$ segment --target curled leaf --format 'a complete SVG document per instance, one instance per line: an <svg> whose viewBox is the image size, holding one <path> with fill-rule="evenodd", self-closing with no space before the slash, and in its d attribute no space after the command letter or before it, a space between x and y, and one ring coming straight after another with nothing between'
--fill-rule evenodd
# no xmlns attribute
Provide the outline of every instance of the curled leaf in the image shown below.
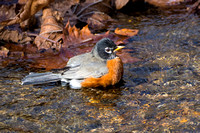
<svg viewBox="0 0 200 133"><path fill-rule="evenodd" d="M181 4L179 3L186 1L184 0L144 0L147 2L153 5L160 7L164 7L174 5L176 5Z"/></svg>
<svg viewBox="0 0 200 133"><path fill-rule="evenodd" d="M57 50L61 48L61 46L59 42L58 42L62 37L62 33L63 29L62 25L58 23L56 19L53 15L51 8L46 8L43 10L43 14L42 18L43 22L41 26L41 30L39 35L35 38L34 43L37 45L38 49L44 49L53 48L57 49Z"/></svg>
<svg viewBox="0 0 200 133"><path fill-rule="evenodd" d="M34 15L36 13L44 7L51 3L52 2L54 1L52 0L28 0L25 5L22 9L14 18L4 21L3 20L0 24L2 26L6 26L15 24L20 23Z"/></svg>

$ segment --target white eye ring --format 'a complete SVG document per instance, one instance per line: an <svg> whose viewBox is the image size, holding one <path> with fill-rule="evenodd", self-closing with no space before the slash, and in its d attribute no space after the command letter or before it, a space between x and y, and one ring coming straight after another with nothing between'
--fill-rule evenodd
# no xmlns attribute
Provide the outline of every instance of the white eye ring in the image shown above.
<svg viewBox="0 0 200 133"><path fill-rule="evenodd" d="M105 48L105 52L111 54L112 52L111 48L107 47Z"/></svg>

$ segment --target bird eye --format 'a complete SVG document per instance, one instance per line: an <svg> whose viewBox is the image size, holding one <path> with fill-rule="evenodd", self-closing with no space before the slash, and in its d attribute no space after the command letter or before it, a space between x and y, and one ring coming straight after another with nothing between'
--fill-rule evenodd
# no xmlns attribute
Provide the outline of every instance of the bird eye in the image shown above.
<svg viewBox="0 0 200 133"><path fill-rule="evenodd" d="M106 47L105 50L106 53L112 53L112 50L110 48Z"/></svg>

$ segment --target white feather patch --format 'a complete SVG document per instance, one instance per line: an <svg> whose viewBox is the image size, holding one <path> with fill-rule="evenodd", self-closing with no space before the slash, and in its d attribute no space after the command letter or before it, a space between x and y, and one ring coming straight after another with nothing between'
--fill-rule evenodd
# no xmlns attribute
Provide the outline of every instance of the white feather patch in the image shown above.
<svg viewBox="0 0 200 133"><path fill-rule="evenodd" d="M72 89L80 89L81 88L81 84L82 80L80 80L72 79L69 84Z"/></svg>

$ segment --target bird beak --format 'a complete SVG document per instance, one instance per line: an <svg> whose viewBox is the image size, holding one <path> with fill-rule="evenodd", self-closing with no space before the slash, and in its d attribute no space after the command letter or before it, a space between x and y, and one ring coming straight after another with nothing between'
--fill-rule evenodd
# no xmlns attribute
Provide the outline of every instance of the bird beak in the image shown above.
<svg viewBox="0 0 200 133"><path fill-rule="evenodd" d="M115 52L125 47L126 46L117 46L117 48L113 51Z"/></svg>

